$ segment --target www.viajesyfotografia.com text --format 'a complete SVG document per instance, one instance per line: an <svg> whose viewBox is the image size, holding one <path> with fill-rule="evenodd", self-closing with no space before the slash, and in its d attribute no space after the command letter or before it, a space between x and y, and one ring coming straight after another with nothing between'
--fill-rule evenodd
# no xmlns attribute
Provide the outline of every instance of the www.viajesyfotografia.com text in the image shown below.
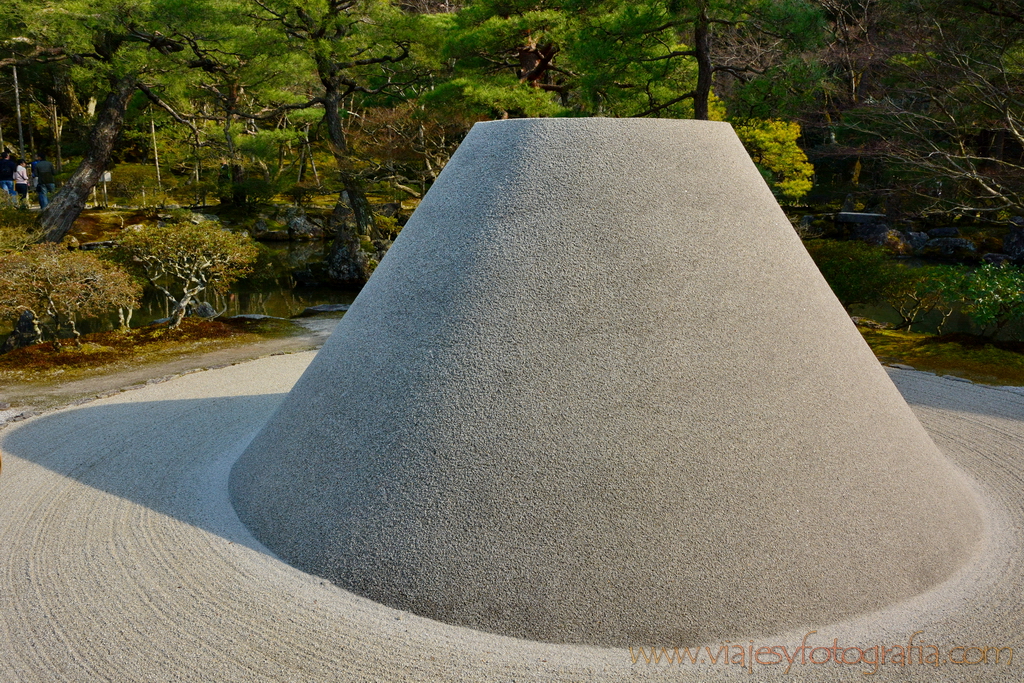
<svg viewBox="0 0 1024 683"><path fill-rule="evenodd" d="M820 637L810 640L818 631L809 631L799 645L756 645L754 641L742 643L728 641L712 646L678 647L654 647L630 646L629 651L633 664L741 667L750 670L763 667L784 667L783 673L788 673L796 666L857 666L867 675L875 674L883 667L932 666L1008 666L1012 664L1013 650L1010 646L964 645L945 647L925 641L922 630L915 632L904 643L863 646L843 646L837 638L822 646Z"/></svg>

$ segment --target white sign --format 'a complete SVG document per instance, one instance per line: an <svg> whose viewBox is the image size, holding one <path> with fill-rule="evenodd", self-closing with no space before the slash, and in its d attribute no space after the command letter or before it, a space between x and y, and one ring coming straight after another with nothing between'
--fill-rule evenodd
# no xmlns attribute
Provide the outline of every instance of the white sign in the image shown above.
<svg viewBox="0 0 1024 683"><path fill-rule="evenodd" d="M111 172L109 171L104 171L101 177L101 181L105 183L110 182L112 177Z"/></svg>

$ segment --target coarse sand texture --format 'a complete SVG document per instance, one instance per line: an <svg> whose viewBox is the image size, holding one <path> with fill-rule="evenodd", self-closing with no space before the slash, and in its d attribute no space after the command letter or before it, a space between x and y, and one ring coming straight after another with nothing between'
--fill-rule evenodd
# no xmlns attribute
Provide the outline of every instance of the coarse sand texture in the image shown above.
<svg viewBox="0 0 1024 683"><path fill-rule="evenodd" d="M231 472L231 498L240 518L281 559L377 602L452 624L539 641L601 645L687 644L760 636L871 612L927 590L951 576L976 552L985 529L970 486L938 451L836 301L728 123L698 121L565 119L478 123L437 180L336 331Z"/></svg>

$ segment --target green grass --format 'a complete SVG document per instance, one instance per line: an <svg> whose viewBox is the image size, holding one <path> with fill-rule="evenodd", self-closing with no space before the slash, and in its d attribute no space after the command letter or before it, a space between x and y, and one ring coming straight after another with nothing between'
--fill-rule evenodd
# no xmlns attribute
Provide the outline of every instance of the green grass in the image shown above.
<svg viewBox="0 0 1024 683"><path fill-rule="evenodd" d="M900 363L922 370L961 377L980 383L999 385L1024 385L1024 344L1017 342L992 342L979 337L962 334L937 336L917 333L859 328L865 339L880 361L887 363Z"/></svg>

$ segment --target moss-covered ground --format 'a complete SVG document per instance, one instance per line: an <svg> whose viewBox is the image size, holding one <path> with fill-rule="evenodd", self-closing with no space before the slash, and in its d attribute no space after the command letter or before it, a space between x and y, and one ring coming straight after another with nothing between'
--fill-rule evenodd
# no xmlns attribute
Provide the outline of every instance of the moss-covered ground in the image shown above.
<svg viewBox="0 0 1024 683"><path fill-rule="evenodd" d="M34 345L0 355L0 386L29 383L45 384L55 381L63 382L101 373L118 371L125 368L179 358L187 354L197 354L235 346L239 346L294 333L294 324L273 319L220 321L185 318L178 329L168 329L164 326L150 326L123 332L115 331L83 335L78 346L65 339L59 348L49 342Z"/></svg>
<svg viewBox="0 0 1024 683"><path fill-rule="evenodd" d="M887 363L900 363L922 370L961 377L984 384L1024 386L1024 342L993 342L984 338L963 334L955 334L939 336L908 332L863 328L859 330L880 361Z"/></svg>

